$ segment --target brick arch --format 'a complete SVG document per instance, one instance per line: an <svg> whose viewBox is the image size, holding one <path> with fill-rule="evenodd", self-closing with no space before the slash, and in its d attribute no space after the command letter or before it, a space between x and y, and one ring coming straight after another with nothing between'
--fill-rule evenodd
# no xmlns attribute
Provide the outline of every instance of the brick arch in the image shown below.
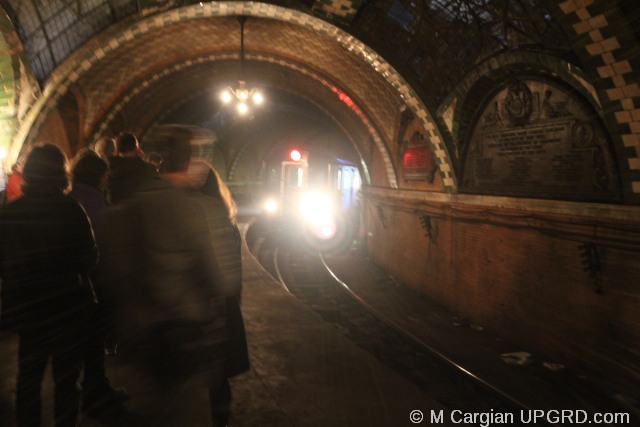
<svg viewBox="0 0 640 427"><path fill-rule="evenodd" d="M440 117L448 114L453 118L449 131L455 145L465 139L468 128L472 119L484 98L499 85L503 85L504 81L520 74L534 74L558 80L570 86L584 97L601 116L602 109L596 91L586 80L586 75L562 59L534 52L511 52L498 55L478 65L471 74L461 81L442 104L438 111ZM461 147L457 146L453 149L457 151Z"/></svg>
<svg viewBox="0 0 640 427"><path fill-rule="evenodd" d="M5 174L10 170L12 162L10 153L11 143L17 129L17 121L14 110L16 93L15 86L16 86L13 62L13 59L9 51L9 47L3 33L0 31L0 73L3 77L4 83L0 89L0 164L0 189L3 189L5 185Z"/></svg>
<svg viewBox="0 0 640 427"><path fill-rule="evenodd" d="M138 35L178 22L201 18L240 15L245 15L285 21L320 33L356 54L358 58L376 71L397 94L423 124L443 178L445 188L450 191L455 191L455 179L450 159L435 121L432 115L405 80L379 55L349 34L326 22L301 12L264 3L212 2L204 4L187 6L144 18L115 35L107 31L95 42L83 47L53 73L44 92L24 120L16 137L16 143L20 145L29 142L30 135L36 134L49 113L56 107L59 99L79 77L101 63L100 58L131 41ZM397 189L397 180L390 153L384 141L373 134L373 139L382 156L390 186Z"/></svg>
<svg viewBox="0 0 640 427"><path fill-rule="evenodd" d="M638 40L637 22L632 21L634 15L629 15L623 10L625 2L615 2L615 7L608 7L610 2L600 2L593 0L563 1L558 4L558 12L555 18L565 26L565 32L572 36L574 48L583 65L591 83L595 87L604 112L604 121L611 134L615 150L619 153L620 171L624 187L625 199L636 204L640 203L640 83L637 77L640 70L640 56L637 52ZM627 2L630 7L632 2Z"/></svg>
<svg viewBox="0 0 640 427"><path fill-rule="evenodd" d="M616 137L620 129L619 123L612 119L620 114L607 114L607 103L601 92L589 83L590 79L586 72L559 58L535 52L509 52L494 57L478 65L472 74L460 82L438 110L438 117L449 117L448 130L452 143L451 152L456 153L452 160L457 172L460 168L462 143L465 139L475 113L480 107L480 102L504 80L520 74L537 75L568 86L580 94L594 109L611 135L612 146L617 158L622 185L628 185L623 189L627 202L640 201L632 192L633 182L629 182L629 174L624 173L626 162L634 162L630 159L638 155L627 149L628 145ZM640 113L637 118L640 122Z"/></svg>
<svg viewBox="0 0 640 427"><path fill-rule="evenodd" d="M7 14L0 13L0 74L4 83L0 86L0 149L5 154L5 158L0 160L2 167L10 168L19 154L22 144L13 144L19 130L20 119L31 106L32 99L40 95L40 90L19 38L15 31L13 24Z"/></svg>

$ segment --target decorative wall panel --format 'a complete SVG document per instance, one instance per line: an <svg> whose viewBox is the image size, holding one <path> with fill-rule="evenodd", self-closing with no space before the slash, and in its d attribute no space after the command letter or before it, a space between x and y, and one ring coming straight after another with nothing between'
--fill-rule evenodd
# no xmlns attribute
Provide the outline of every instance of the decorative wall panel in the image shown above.
<svg viewBox="0 0 640 427"><path fill-rule="evenodd" d="M616 166L608 135L592 108L577 95L559 85L539 80L513 80L488 101L478 116L470 138L466 145L466 154L463 173L462 192L542 198L599 201L617 201L620 197L620 188L617 179Z"/></svg>

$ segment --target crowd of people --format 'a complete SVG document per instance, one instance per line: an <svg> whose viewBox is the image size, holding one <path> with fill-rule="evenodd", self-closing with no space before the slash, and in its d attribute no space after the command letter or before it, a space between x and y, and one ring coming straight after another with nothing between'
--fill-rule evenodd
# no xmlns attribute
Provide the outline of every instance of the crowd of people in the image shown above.
<svg viewBox="0 0 640 427"><path fill-rule="evenodd" d="M66 154L55 144L36 144L24 154L24 163L11 174L0 212L0 327L19 336L16 418L18 427L41 425L41 387L47 363L51 359L55 389L54 417L56 427L81 425L83 415L99 417L127 426L127 390L112 385L105 367L105 354L118 354L165 394L196 387L208 388L212 426L227 426L231 413L231 389L228 379L250 369L240 302L242 287L240 248L242 242L235 220L235 206L230 192L213 167L191 156L196 129L182 125L161 125L143 142L154 150L145 155L135 134L126 131L115 138L102 138L91 147L76 153L69 163Z"/></svg>

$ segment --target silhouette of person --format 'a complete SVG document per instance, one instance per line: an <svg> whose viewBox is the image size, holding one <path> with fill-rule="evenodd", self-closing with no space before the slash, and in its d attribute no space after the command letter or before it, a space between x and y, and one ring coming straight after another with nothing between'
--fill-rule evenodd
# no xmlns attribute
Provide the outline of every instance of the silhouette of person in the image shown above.
<svg viewBox="0 0 640 427"><path fill-rule="evenodd" d="M119 404L128 398L124 390L112 388L105 370L105 342L109 327L109 307L102 289L105 285L100 273L100 268L96 268L89 275L89 279L92 284L97 304L93 305L88 321L89 330L86 339L84 365L83 396L83 409L90 415L100 415L115 405ZM87 213L96 236L100 236L104 217L108 207L105 193L108 171L108 163L96 153L90 150L84 150L77 154L73 161L72 170L72 188L68 195L80 203Z"/></svg>
<svg viewBox="0 0 640 427"><path fill-rule="evenodd" d="M140 155L141 151L136 136L130 132L122 132L116 139L116 156L110 159L109 190L109 201L112 203L117 203L132 195L143 181L145 181L150 174L156 173L154 167L145 162Z"/></svg>
<svg viewBox="0 0 640 427"><path fill-rule="evenodd" d="M216 310L218 298L225 297L221 285L222 281L205 209L201 202L190 195L192 180L188 172L191 154L192 134L187 128L179 127L160 127L154 137L154 149L163 157L162 174L148 177L133 195L110 209L105 229L105 248L104 257L109 291L114 302L114 316L120 348L119 355L127 360L152 384L159 402L171 400L193 388L208 388L219 389L225 378L225 350L227 343L226 313ZM171 416L164 412L155 414L149 425L166 424Z"/></svg>
<svg viewBox="0 0 640 427"><path fill-rule="evenodd" d="M80 398L76 384L81 372L88 306L93 303L91 289L81 278L97 263L98 252L87 215L78 202L64 194L68 185L66 155L56 146L49 143L33 147L26 159L23 172L23 196L7 204L0 212L0 271L2 282L2 326L19 334L20 339L16 399L17 426L39 426L41 419L41 386L47 362L51 356L55 388L55 427L78 426Z"/></svg>
<svg viewBox="0 0 640 427"><path fill-rule="evenodd" d="M249 370L250 366L244 323L240 307L242 289L241 238L236 222L236 207L230 191L215 169L206 163L202 163L206 168L204 183L200 181L202 176L196 172L196 189L199 191L190 193L201 202L207 213L208 224L213 242L215 255L220 272L220 285L224 290L225 296L217 300L217 304L222 305L221 311L227 313L228 343L226 349L224 365L224 381L217 387L210 387L209 394L213 422L213 426L226 426L231 416L232 393L229 379Z"/></svg>
<svg viewBox="0 0 640 427"><path fill-rule="evenodd" d="M116 144L115 139L108 137L102 137L96 141L93 147L94 151L104 160L108 161L116 155Z"/></svg>

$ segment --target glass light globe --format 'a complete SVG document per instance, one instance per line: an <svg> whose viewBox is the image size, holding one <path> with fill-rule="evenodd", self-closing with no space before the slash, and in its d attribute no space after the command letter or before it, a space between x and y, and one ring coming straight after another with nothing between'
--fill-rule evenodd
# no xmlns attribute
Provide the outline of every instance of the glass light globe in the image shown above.
<svg viewBox="0 0 640 427"><path fill-rule="evenodd" d="M221 92L220 97L222 101L226 104L227 104L232 101L232 96L230 92L227 90L225 90Z"/></svg>
<svg viewBox="0 0 640 427"><path fill-rule="evenodd" d="M245 102L241 102L237 105L237 109L240 114L246 114L248 111L248 107Z"/></svg>
<svg viewBox="0 0 640 427"><path fill-rule="evenodd" d="M259 92L255 92L252 97L253 102L258 105L259 105L263 103L264 99L261 93Z"/></svg>
<svg viewBox="0 0 640 427"><path fill-rule="evenodd" d="M243 100L243 101L248 99L249 98L249 94L247 90L243 89L238 89L237 94L239 99Z"/></svg>

